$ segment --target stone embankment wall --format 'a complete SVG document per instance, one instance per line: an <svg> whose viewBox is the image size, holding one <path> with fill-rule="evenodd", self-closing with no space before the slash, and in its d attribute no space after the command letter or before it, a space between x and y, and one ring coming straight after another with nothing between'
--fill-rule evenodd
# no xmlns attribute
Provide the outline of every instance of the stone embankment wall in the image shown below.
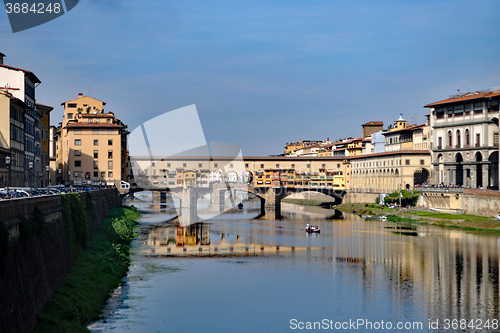
<svg viewBox="0 0 500 333"><path fill-rule="evenodd" d="M48 196L0 201L0 314L1 332L31 332L37 327L37 316L43 313L48 302L54 294L61 281L70 270L81 248L81 244L75 244L74 238L68 239L68 231L62 218L61 195ZM88 236L92 237L100 223L107 215L108 209L119 204L118 192L115 188L106 190L92 191L93 213L85 193L80 194L81 201L85 206L85 216L88 229ZM33 220L40 219L40 213L35 217L36 212L41 212L45 218L45 222L40 230L35 231Z"/></svg>
<svg viewBox="0 0 500 333"><path fill-rule="evenodd" d="M375 203L375 200L379 198L380 194L379 193L359 192L354 192L348 191L344 197L342 203Z"/></svg>
<svg viewBox="0 0 500 333"><path fill-rule="evenodd" d="M464 213L468 214L491 217L496 217L500 212L500 192L487 190L471 189L465 189L465 192L462 198L462 205Z"/></svg>

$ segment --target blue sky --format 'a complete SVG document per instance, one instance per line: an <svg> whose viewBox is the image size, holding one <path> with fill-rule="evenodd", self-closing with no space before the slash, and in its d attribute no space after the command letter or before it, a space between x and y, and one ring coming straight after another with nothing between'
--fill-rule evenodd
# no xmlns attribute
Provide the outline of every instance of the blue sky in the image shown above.
<svg viewBox="0 0 500 333"><path fill-rule="evenodd" d="M144 122L165 112L196 103L207 141L233 142L240 146L244 155L266 155L283 153L285 142L301 139L333 139L361 135L361 123L381 119L386 126L402 114L411 122L422 123L428 110L423 108L425 104L444 99L460 91L472 91L500 86L500 2L496 0L462 1L236 1L154 1L82 0L72 11L44 25L12 34L6 13L0 14L0 52L6 54L5 64L33 71L43 82L37 89L37 102L53 106L52 123L57 125L62 115L61 102L75 98L79 92L106 101L108 110L112 111L132 129Z"/></svg>

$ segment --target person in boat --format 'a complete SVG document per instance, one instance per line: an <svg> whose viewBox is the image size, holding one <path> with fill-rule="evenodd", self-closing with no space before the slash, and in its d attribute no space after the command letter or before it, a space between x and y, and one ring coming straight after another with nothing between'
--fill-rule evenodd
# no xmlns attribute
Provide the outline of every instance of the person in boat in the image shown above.
<svg viewBox="0 0 500 333"><path fill-rule="evenodd" d="M306 226L306 230L309 229L310 229L310 225L308 223Z"/></svg>

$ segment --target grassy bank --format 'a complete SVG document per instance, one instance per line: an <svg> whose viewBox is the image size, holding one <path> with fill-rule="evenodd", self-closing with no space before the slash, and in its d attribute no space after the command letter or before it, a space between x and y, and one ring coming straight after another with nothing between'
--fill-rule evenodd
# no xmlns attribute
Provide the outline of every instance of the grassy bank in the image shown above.
<svg viewBox="0 0 500 333"><path fill-rule="evenodd" d="M374 215L388 215L387 220L395 222L412 222L422 224L430 224L445 227L474 231L500 232L500 222L494 218L467 214L454 214L435 212L424 210L410 210L403 208L400 212L399 208L393 209L374 204L360 203L338 204L337 209L347 213Z"/></svg>
<svg viewBox="0 0 500 333"><path fill-rule="evenodd" d="M133 236L133 229L136 224L136 220L139 215L136 209L121 207L110 210L106 219L102 221L96 234L89 240L84 249L79 255L73 267L62 282L53 298L49 303L45 313L41 316L39 324L35 332L88 332L85 324L98 319L108 297L110 291L117 287L128 270L129 262L129 244Z"/></svg>

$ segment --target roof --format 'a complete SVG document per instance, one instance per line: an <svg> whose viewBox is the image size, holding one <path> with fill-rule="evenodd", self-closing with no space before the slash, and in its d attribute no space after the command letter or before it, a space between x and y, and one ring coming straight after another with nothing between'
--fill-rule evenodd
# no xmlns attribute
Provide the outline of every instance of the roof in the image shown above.
<svg viewBox="0 0 500 333"><path fill-rule="evenodd" d="M43 105L45 104L36 103L36 107L37 106L44 108L50 109L51 112L54 108L51 106Z"/></svg>
<svg viewBox="0 0 500 333"><path fill-rule="evenodd" d="M381 135L389 135L400 132L401 131L413 130L421 128L427 126L424 124L420 124L422 125L413 125L403 128L389 131L381 133L383 134Z"/></svg>
<svg viewBox="0 0 500 333"><path fill-rule="evenodd" d="M6 96L8 98L10 98L10 100L16 103L19 103L26 107L28 107L28 106L24 101L19 99L15 97L11 94L7 92L0 90L0 94Z"/></svg>
<svg viewBox="0 0 500 333"><path fill-rule="evenodd" d="M383 121L371 121L369 122L368 122L364 124L361 125L363 126L383 126Z"/></svg>
<svg viewBox="0 0 500 333"><path fill-rule="evenodd" d="M83 128L98 127L117 128L122 128L122 126L116 124L104 123L89 123L79 122L76 122L68 124L63 128L76 128L80 127Z"/></svg>
<svg viewBox="0 0 500 333"><path fill-rule="evenodd" d="M426 150L398 150L400 151L385 152L370 154L351 156L350 159L354 159L367 158L380 156L395 155L405 155L403 154L414 155L423 154L430 155L430 151Z"/></svg>
<svg viewBox="0 0 500 333"><path fill-rule="evenodd" d="M106 104L106 102L99 100L95 98L89 96L79 95L80 96L75 99L69 100L61 103L61 106L64 106L66 102L67 103L74 102L74 101L78 101L80 99L85 98L89 98L103 103L103 106L107 105Z"/></svg>
<svg viewBox="0 0 500 333"><path fill-rule="evenodd" d="M33 77L33 80L31 80L35 83L41 83L41 82L38 78L33 72L18 68L1 64L0 63L0 67L1 67L5 68L19 71L23 71L28 77Z"/></svg>
<svg viewBox="0 0 500 333"><path fill-rule="evenodd" d="M452 97L444 100L428 104L423 107L432 107L442 105L459 102L464 101L470 101L478 99L489 98L500 96L500 90L495 90L497 91L485 92L483 91L471 92Z"/></svg>

